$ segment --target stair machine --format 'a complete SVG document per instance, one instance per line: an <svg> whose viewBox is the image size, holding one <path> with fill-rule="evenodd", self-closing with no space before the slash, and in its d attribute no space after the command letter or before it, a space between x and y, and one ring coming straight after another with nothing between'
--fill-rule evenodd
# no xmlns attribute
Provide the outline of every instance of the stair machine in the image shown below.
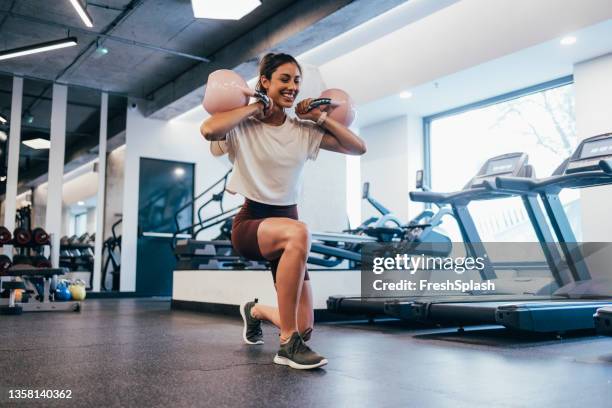
<svg viewBox="0 0 612 408"><path fill-rule="evenodd" d="M176 230L171 241L175 255L178 260L176 270L213 270L236 269L267 269L267 262L247 260L234 252L231 242L231 221L240 209L241 205L225 210L224 203L225 190L232 168L226 174L190 201L184 204L175 214L175 224ZM179 221L179 214L202 198L210 193L210 198L200 205L197 211L197 221L192 225L181 228ZM214 239L205 241L196 239L199 233L222 223L221 234ZM209 217L204 217L204 210L213 203L218 203L219 209L218 213ZM217 187L219 192L213 192Z"/></svg>
<svg viewBox="0 0 612 408"><path fill-rule="evenodd" d="M531 299L535 294L544 298L562 282L558 269L560 255L554 246L542 245L547 263L494 263L490 260L467 207L470 202L478 200L486 200L517 196L517 193L491 189L486 183L501 175L534 178L533 169L528 163L528 156L523 153L511 153L491 158L486 161L475 177L471 179L461 191L450 193L437 193L429 191L418 191L410 193L413 201L449 207L458 223L464 242L466 254L474 258L482 258L484 267L479 271L480 279L496 281L496 293L517 294L537 288L537 293L526 295ZM448 302L452 297L446 293L430 297L419 294L407 296L351 296L333 296L328 299L328 310L341 313L375 315L385 315L411 320L418 320L413 306L426 299ZM550 242L552 236L548 230L544 216L535 199L531 197L523 197L523 203L535 228L536 235L545 242ZM538 278L502 279L497 277L496 269L528 270L532 269L549 270L553 271L553 277ZM496 296L486 292L479 292L481 301ZM475 292L459 295L459 299L471 298ZM433 275L439 271L430 271Z"/></svg>
<svg viewBox="0 0 612 408"><path fill-rule="evenodd" d="M583 140L573 154L550 177L539 179L502 175L495 177L494 181L488 180L488 186L491 190L513 192L541 200L548 219L557 239L557 246L562 251L568 273L558 275L560 286L547 298L527 297L520 299L498 295L490 297L474 296L464 300L445 299L441 301L425 299L409 304L399 304L390 308L404 318L432 322L451 322L461 326L465 324L500 324L512 330L545 333L560 333L576 330L592 330L594 326L593 314L600 308L612 305L612 273L602 277L592 277L585 259L587 246L579 246L559 198L559 193L566 188L579 189L612 184L612 175L609 164L612 157L612 134L604 134ZM543 240L546 236L539 236L544 248L553 249L552 238ZM565 269L560 261L556 264L550 264L552 273L559 270ZM595 248L595 252L602 248ZM531 219L532 223L538 220Z"/></svg>

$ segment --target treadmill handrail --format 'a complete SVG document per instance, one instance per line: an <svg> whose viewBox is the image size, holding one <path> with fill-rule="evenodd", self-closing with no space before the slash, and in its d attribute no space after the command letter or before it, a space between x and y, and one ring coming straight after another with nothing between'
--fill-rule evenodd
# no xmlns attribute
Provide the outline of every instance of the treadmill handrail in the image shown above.
<svg viewBox="0 0 612 408"><path fill-rule="evenodd" d="M499 191L482 186L454 192L445 193L441 193L426 191L414 191L409 193L412 201L439 204L453 204L460 201L465 202L481 200L483 199L496 198L516 194L503 191Z"/></svg>
<svg viewBox="0 0 612 408"><path fill-rule="evenodd" d="M500 176L495 179L496 187L501 189L523 193L532 192L541 192L552 188L559 189L565 188L564 183L584 179L589 179L605 181L609 182L612 178L612 173L607 173L600 171L587 171L589 172L567 174L547 177L540 179L533 179L521 177L514 177ZM600 183L590 183L595 186Z"/></svg>

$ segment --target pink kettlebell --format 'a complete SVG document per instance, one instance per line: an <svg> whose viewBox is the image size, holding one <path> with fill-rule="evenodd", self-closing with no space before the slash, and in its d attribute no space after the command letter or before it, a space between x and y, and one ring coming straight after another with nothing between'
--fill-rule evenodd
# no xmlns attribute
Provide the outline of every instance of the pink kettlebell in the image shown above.
<svg viewBox="0 0 612 408"><path fill-rule="evenodd" d="M227 69L221 69L213 72L209 75L202 105L207 112L212 115L219 112L226 112L247 105L250 97L254 95L254 91L249 88L245 80L239 74Z"/></svg>
<svg viewBox="0 0 612 408"><path fill-rule="evenodd" d="M348 127L352 124L355 114L354 104L351 97L344 90L333 88L323 91L319 97L311 101L309 106L309 110L319 107L328 113L329 117L339 122Z"/></svg>

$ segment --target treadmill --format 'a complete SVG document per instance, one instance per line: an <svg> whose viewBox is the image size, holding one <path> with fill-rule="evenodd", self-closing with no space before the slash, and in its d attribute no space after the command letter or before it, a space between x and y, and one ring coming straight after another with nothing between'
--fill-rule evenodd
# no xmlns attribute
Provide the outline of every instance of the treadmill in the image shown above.
<svg viewBox="0 0 612 408"><path fill-rule="evenodd" d="M518 152L505 154L488 159L476 175L466 185L462 190L450 193L439 193L428 191L418 191L409 193L413 201L436 204L441 207L449 205L460 228L468 256L485 259L485 266L480 272L480 278L484 280L497 280L496 269L528 269L540 266L526 263L522 265L510 264L495 264L490 261L471 215L467 207L471 201L494 199L521 195L519 193L490 188L490 183L496 176L503 175L526 177L534 177L533 169L528 163L528 154ZM443 302L474 298L473 294L462 294L455 296L420 296L396 297L331 296L327 302L327 310L335 312L361 314L384 314L409 320L420 320L423 311L420 305L437 300ZM554 272L552 277L536 284L527 279L504 281L500 286L506 286L509 295L518 292L522 292L539 285L537 293L511 297L510 300L521 299L532 299L537 295L542 295L538 299L548 299L549 297L540 294L549 294L560 285L565 283L561 274L558 270L560 263L560 255L555 246L541 245L547 261L544 269ZM546 224L545 217L537 202L537 197L525 196L522 199L540 242L551 242L552 236ZM495 299L495 295L483 294L479 299Z"/></svg>
<svg viewBox="0 0 612 408"><path fill-rule="evenodd" d="M612 279L593 280L559 198L560 191L565 188L584 188L612 184L612 174L609 170L609 161L612 157L612 133L596 136L583 140L571 157L560 166L552 176L539 180L517 177L500 176L495 178L495 188L505 191L513 191L532 197L539 196L555 234L569 270L571 280L554 292L550 298L542 300L528 299L519 301L497 296L497 300L487 299L483 302L478 295L468 301L444 302L430 301L412 305L413 318L434 322L452 321L460 325L467 324L484 324L497 323L513 330L546 333L594 329L593 315L599 308L612 305Z"/></svg>
<svg viewBox="0 0 612 408"><path fill-rule="evenodd" d="M594 315L594 321L595 327L598 333L604 335L608 336L612 336L612 306L609 306L598 309ZM600 166L605 173L612 174L612 158L607 160L603 160L600 162Z"/></svg>

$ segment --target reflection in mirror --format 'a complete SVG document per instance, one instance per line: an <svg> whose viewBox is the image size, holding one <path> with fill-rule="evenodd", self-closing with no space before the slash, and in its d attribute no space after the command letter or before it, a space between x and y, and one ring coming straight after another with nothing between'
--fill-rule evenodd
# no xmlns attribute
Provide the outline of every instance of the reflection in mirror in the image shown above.
<svg viewBox="0 0 612 408"><path fill-rule="evenodd" d="M66 125L66 143L64 177L62 191L62 234L60 252L60 266L67 268L70 272L67 276L73 280L81 279L85 284L87 289L91 289L93 285L94 255L94 246L97 233L96 228L96 215L98 182L97 161L97 147L99 139L100 121L100 91L77 87L69 87L68 94Z"/></svg>
<svg viewBox="0 0 612 408"><path fill-rule="evenodd" d="M23 93L21 117L21 142L19 148L19 157L15 228L13 235L15 243L13 257L13 265L32 265L38 267L50 267L48 248L44 245L28 248L27 245L32 231L37 228L45 228L46 203L47 201L46 188L39 189L40 184L46 181L49 161L51 111L53 86L50 81L35 80L26 78L23 82Z"/></svg>
<svg viewBox="0 0 612 408"><path fill-rule="evenodd" d="M108 125L108 134L105 187L105 211L103 240L101 286L101 291L120 291L120 286L122 222L124 166L125 156L125 137L127 102L127 98L109 94Z"/></svg>

